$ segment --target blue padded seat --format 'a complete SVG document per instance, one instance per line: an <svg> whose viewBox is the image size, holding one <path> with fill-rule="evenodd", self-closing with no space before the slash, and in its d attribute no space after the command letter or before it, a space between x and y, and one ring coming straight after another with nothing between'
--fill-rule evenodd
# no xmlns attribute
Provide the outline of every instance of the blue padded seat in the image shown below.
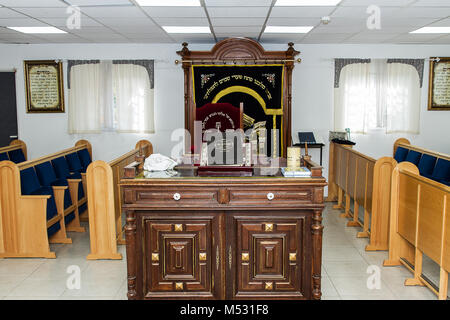
<svg viewBox="0 0 450 320"><path fill-rule="evenodd" d="M423 154L422 157L419 162L418 167L420 174L421 175L431 179L432 174L436 163L436 157L427 154Z"/></svg>
<svg viewBox="0 0 450 320"><path fill-rule="evenodd" d="M35 166L36 173L41 185L46 186L67 186L68 188L68 183L66 179L59 179L57 178L53 167L49 161L48 161ZM64 209L66 209L73 204L70 195L70 190L67 188L64 193Z"/></svg>
<svg viewBox="0 0 450 320"><path fill-rule="evenodd" d="M67 155L66 154L66 159L69 166L71 172L85 172L85 170L83 171L84 168L83 167L77 153L72 153Z"/></svg>
<svg viewBox="0 0 450 320"><path fill-rule="evenodd" d="M418 165L421 158L422 154L418 152L413 150L409 150L409 151L405 160L406 161L410 162L417 166Z"/></svg>
<svg viewBox="0 0 450 320"><path fill-rule="evenodd" d="M83 149L77 152L83 168L83 172L84 172L88 169L87 168L92 161L91 157L88 150L87 149Z"/></svg>
<svg viewBox="0 0 450 320"><path fill-rule="evenodd" d="M21 185L21 191L23 195L48 195L52 196L47 200L47 221L57 215L57 210L53 192L52 188L50 187L41 186L35 171L33 167L31 167L20 171Z"/></svg>
<svg viewBox="0 0 450 320"><path fill-rule="evenodd" d="M79 206L79 214L80 214L84 213L87 209L87 203L86 201L83 205Z"/></svg>
<svg viewBox="0 0 450 320"><path fill-rule="evenodd" d="M408 153L408 149L406 149L402 147L398 147L394 156L394 159L399 163L405 161L406 158Z"/></svg>
<svg viewBox="0 0 450 320"><path fill-rule="evenodd" d="M9 160L8 154L5 152L4 153L0 153L0 161Z"/></svg>
<svg viewBox="0 0 450 320"><path fill-rule="evenodd" d="M12 162L17 163L15 164L20 163L26 161L24 154L22 150L23 149L17 149L8 152L9 158Z"/></svg>
<svg viewBox="0 0 450 320"><path fill-rule="evenodd" d="M79 172L71 173L66 159L65 157L60 157L52 160L52 164L55 170L56 175L58 179L81 179L81 175ZM83 188L82 183L79 183L78 198L78 200L84 198L84 192Z"/></svg>
<svg viewBox="0 0 450 320"><path fill-rule="evenodd" d="M54 224L47 229L48 238L49 237L51 236L61 229L60 223L56 223Z"/></svg>
<svg viewBox="0 0 450 320"><path fill-rule="evenodd" d="M449 185L450 185L450 161L443 159L438 159L432 174L432 179L444 184Z"/></svg>

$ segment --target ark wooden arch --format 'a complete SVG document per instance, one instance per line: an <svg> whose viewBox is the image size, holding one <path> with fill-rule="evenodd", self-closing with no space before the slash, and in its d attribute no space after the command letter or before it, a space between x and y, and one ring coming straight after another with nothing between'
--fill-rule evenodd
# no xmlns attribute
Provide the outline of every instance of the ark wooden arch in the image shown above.
<svg viewBox="0 0 450 320"><path fill-rule="evenodd" d="M284 77L283 100L283 145L282 155L286 156L286 148L291 145L291 115L292 93L292 71L294 67L295 58L300 52L295 50L292 42L288 43L288 49L285 51L265 51L263 47L256 41L246 38L230 38L221 41L215 44L211 51L190 51L186 42L182 43L183 49L177 52L182 58L182 65L184 72L185 129L189 131L191 135L191 146L194 142L194 132L195 106L193 94L193 82L191 68L193 63L197 64L225 63L223 62L242 64L250 62L261 65L277 63L284 63L285 67Z"/></svg>

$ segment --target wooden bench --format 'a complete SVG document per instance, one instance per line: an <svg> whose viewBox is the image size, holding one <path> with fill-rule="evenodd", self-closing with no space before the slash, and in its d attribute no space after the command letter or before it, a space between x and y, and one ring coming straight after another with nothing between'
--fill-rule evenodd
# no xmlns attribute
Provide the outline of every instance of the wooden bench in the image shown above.
<svg viewBox="0 0 450 320"><path fill-rule="evenodd" d="M23 162L27 160L27 148L25 142L24 142L20 140L15 140L11 141L10 145L5 147L0 148L0 161L8 160L13 162L15 163L19 163Z"/></svg>
<svg viewBox="0 0 450 320"><path fill-rule="evenodd" d="M0 161L0 257L33 257L56 258L55 253L50 251L49 243L72 243L71 239L67 237L66 231L85 232L84 228L80 226L79 215L80 207L86 204L86 196L79 196L79 191L83 192L82 182L85 178L82 165L78 172L68 168L76 164L78 156L82 157L88 153L88 158L91 159L91 147L88 141L80 140L74 147L30 161L26 161L18 164L8 161Z"/></svg>
<svg viewBox="0 0 450 320"><path fill-rule="evenodd" d="M87 258L88 260L103 259L122 259L122 255L117 252L117 244L125 244L122 216L122 201L123 197L121 188L119 184L120 179L124 176L125 167L137 160L142 163L146 157L153 153L153 146L148 140L141 140L136 145L134 149L127 153L108 163L104 161L98 160L91 163L87 170L87 182L89 222L91 251Z"/></svg>
<svg viewBox="0 0 450 320"><path fill-rule="evenodd" d="M429 287L442 300L447 299L448 281L448 273L450 269L450 187L420 175L417 167L411 163L406 161L397 165L393 171L392 184L390 228L389 251L389 259L384 261L384 266L397 266L401 264L414 273L414 277L405 281L406 286L416 285ZM423 254L425 254L440 266L440 282L437 289L422 273L422 262Z"/></svg>
<svg viewBox="0 0 450 320"><path fill-rule="evenodd" d="M352 149L351 146L331 143L330 148L329 191L327 201L333 201L337 200L338 204L332 207L338 209L343 209L344 213L340 216L352 219L346 226L361 226L363 231L357 233L357 237L370 237L370 243L366 246L366 250L388 250L388 230L390 201L391 173L396 164L395 160L388 157L384 157L376 160ZM359 222L359 211L360 205L364 211L364 223ZM354 200L354 211L351 210L351 200Z"/></svg>

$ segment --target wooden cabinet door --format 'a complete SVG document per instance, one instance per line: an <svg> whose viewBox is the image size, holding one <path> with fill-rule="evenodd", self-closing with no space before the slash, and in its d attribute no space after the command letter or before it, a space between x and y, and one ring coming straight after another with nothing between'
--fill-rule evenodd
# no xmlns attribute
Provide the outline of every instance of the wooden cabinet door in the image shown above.
<svg viewBox="0 0 450 320"><path fill-rule="evenodd" d="M220 298L220 239L218 235L217 216L210 216L194 217L199 216L198 212L191 218L181 217L174 217L168 218L169 214L160 218L152 217L143 220L144 239L143 258L144 270L143 289L145 298L186 298L196 298L209 299Z"/></svg>
<svg viewBox="0 0 450 320"><path fill-rule="evenodd" d="M269 298L290 299L306 299L310 297L311 275L311 265L310 252L306 250L311 240L310 217L306 214L275 214L268 212L264 214L235 214L229 217L228 223L230 231L227 235L227 299L265 299Z"/></svg>

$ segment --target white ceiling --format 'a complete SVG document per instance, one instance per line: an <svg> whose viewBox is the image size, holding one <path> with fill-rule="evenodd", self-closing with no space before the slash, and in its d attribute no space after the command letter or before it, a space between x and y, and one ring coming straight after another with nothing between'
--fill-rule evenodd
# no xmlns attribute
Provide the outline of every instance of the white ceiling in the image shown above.
<svg viewBox="0 0 450 320"><path fill-rule="evenodd" d="M383 43L450 44L450 35L436 34L410 34L409 32L425 26L450 26L450 0L344 0L336 7L322 7L318 6L302 7L292 7L274 6L275 0L201 0L202 7L141 7L133 0L0 0L0 43L178 43L185 41L192 43L212 43L228 37L249 37L267 43L283 43L291 41L298 43ZM309 34L264 34L265 25L280 26L315 26ZM160 26L210 26L213 34L167 34ZM24 34L5 27L53 26L68 32L68 34ZM370 30L365 26L369 15L366 11L369 5L378 5L381 9L381 30ZM82 13L80 29L68 29L66 23L69 16L66 10L69 5L78 5ZM320 22L322 16L331 16L331 22L325 25Z"/></svg>

